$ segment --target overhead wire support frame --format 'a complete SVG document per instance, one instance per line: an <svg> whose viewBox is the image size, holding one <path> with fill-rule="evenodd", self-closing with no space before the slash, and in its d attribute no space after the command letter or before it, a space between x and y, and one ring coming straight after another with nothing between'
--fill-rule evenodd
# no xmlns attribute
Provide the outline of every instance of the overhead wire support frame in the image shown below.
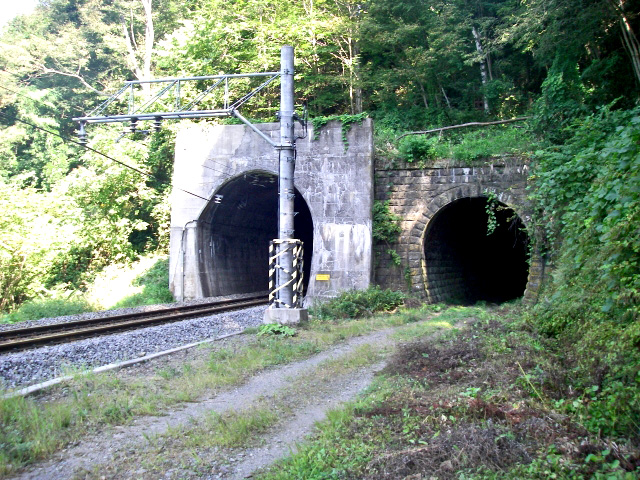
<svg viewBox="0 0 640 480"><path fill-rule="evenodd" d="M93 123L121 123L129 121L134 124L140 121L159 121L167 119L178 119L224 117L235 116L258 132L254 126L238 113L237 109L269 85L272 81L281 76L281 72L264 72L258 73L217 75L130 81L125 82L124 86L92 111L87 116L72 118L80 124L79 137L86 139L85 125ZM229 101L229 80L254 77L268 77L262 84L233 102ZM217 80L214 84L198 94L193 100L182 106L182 83L204 80ZM211 93L224 83L224 92L223 108L202 110L194 109ZM167 84L140 106L135 107L135 86L146 84L162 84ZM174 111L146 111L165 96L175 87ZM120 101L125 101L124 95L129 91L128 110L127 114L107 115L103 114L108 107ZM269 138L268 142L275 146Z"/></svg>
<svg viewBox="0 0 640 480"><path fill-rule="evenodd" d="M279 152L279 213L278 232L280 238L273 240L279 252L270 256L278 259L278 267L272 269L272 276L277 285L275 292L278 298L265 313L265 320L275 320L280 323L297 322L307 317L306 310L300 308L302 272L297 273L301 263L302 242L293 238L294 233L294 178L296 150L295 121L301 121L306 131L306 118L301 119L295 114L294 95L294 50L292 46L284 46L281 50L281 70L277 72L217 75L130 81L86 116L74 118L79 124L78 136L83 144L87 139L85 125L92 123L103 123L130 122L128 133L135 133L139 121L154 121L154 129L160 129L161 120L234 116L258 134ZM275 142L238 112L238 108L265 88L276 78L281 78L280 110L279 114L280 128L279 142ZM229 81L236 78L268 77L263 83L232 103L229 98ZM186 105L182 106L182 83L203 80L215 81ZM224 83L223 107L203 110L195 109L207 96ZM166 84L136 108L135 85ZM150 108L174 89L174 111L147 112ZM125 99L120 97L129 91L128 114L103 115L109 106ZM297 247L294 252L286 246L294 243ZM282 310L287 310L294 315L287 315Z"/></svg>

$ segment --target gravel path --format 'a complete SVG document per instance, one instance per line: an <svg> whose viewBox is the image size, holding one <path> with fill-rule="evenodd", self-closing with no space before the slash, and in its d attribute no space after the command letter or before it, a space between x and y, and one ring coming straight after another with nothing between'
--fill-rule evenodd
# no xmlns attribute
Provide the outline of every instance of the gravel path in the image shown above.
<svg viewBox="0 0 640 480"><path fill-rule="evenodd" d="M82 340L66 344L49 346L27 351L0 355L0 385L6 389L21 387L49 380L70 372L92 368L112 363L136 358L199 341L241 331L248 327L261 325L266 306L260 306L169 324L150 327L143 329ZM163 306L156 306L95 313L40 320L29 324L46 324L66 322L82 318L94 318L134 311L149 311Z"/></svg>
<svg viewBox="0 0 640 480"><path fill-rule="evenodd" d="M246 478L257 469L264 467L296 448L296 444L312 431L315 422L323 419L327 411L351 400L370 383L375 372L382 368L383 362L363 367L344 375L338 375L312 388L312 395L307 388L298 399L295 392L287 389L292 382L312 378L315 371L322 362L344 358L360 346L368 344L379 346L393 344L390 335L395 329L388 329L352 339L343 344L304 360L265 371L249 379L246 384L215 396L170 412L165 417L140 417L131 426L119 427L111 435L99 434L85 439L77 445L54 455L52 459L34 467L14 478L22 480L42 480L54 478L123 478L156 479L157 475L140 467L140 459L146 458L159 448L177 458L188 458L191 452L176 452L171 444L158 447L165 432L182 426L197 425L198 419L213 412L224 413L232 410L241 411L264 399L276 399L285 390L288 402L294 402L298 407L290 417L268 434L262 447L247 448L230 452L215 450L208 459L207 452L199 452L199 458L210 463L209 473L198 477L212 480L223 479L227 480ZM181 461L173 462L177 468L166 472L165 478L192 478L189 470L180 470Z"/></svg>

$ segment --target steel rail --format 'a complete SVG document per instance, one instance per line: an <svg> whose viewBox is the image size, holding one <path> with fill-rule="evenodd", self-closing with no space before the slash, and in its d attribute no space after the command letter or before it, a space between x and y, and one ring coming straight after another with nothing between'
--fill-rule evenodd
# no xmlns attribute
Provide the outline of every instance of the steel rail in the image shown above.
<svg viewBox="0 0 640 480"><path fill-rule="evenodd" d="M62 343L92 336L166 323L170 323L210 314L267 304L267 296L252 297L187 306L165 308L149 312L140 312L47 325L39 325L9 330L0 332L0 352L24 350L36 346L52 343Z"/></svg>

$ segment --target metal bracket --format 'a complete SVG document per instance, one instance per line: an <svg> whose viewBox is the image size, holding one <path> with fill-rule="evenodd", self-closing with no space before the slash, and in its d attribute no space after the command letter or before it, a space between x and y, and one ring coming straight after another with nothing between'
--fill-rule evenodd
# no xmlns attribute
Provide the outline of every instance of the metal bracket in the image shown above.
<svg viewBox="0 0 640 480"><path fill-rule="evenodd" d="M244 117L236 110L231 110L231 114L240 120L255 132L259 135L273 147L277 149L280 147L272 140L248 120Z"/></svg>

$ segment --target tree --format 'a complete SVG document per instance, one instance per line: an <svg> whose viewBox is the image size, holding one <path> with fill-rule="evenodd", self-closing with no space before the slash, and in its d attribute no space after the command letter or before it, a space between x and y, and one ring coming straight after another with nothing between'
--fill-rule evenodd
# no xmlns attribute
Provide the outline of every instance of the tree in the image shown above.
<svg viewBox="0 0 640 480"><path fill-rule="evenodd" d="M582 0L577 1L563 0L534 0L521 4L511 11L501 26L502 43L510 44L523 51L530 52L538 65L548 69L559 55L578 63L580 75L591 93L589 98L595 104L607 103L618 97L629 98L637 97L639 84L634 73L637 42L634 32L639 18L634 14L640 10L637 0L616 1ZM632 62L622 60L628 53ZM633 75L635 82L627 81Z"/></svg>

